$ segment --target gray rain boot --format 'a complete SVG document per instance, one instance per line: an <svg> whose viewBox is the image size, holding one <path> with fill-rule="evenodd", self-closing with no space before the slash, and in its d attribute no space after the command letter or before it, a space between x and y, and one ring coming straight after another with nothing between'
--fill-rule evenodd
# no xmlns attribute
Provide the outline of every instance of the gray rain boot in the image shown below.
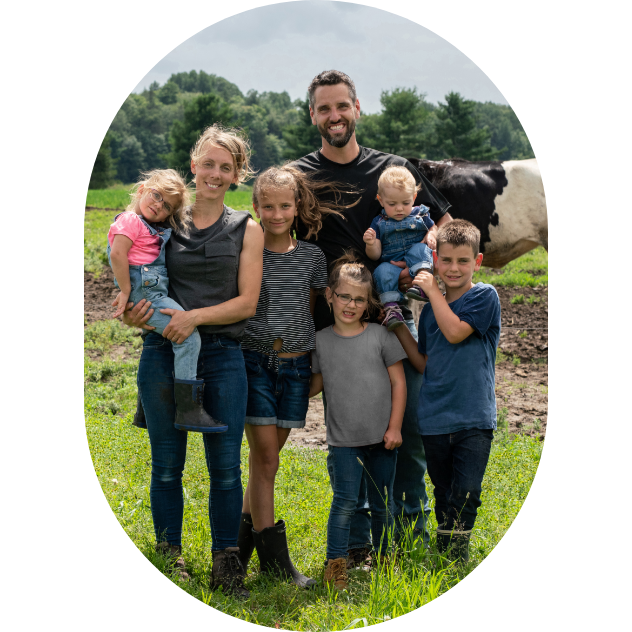
<svg viewBox="0 0 632 632"><path fill-rule="evenodd" d="M303 588L311 588L317 585L316 581L301 574L294 566L290 558L287 542L285 522L280 520L272 527L265 528L260 532L253 530L254 540L260 562L261 571L279 577L290 580L296 585Z"/></svg>
<svg viewBox="0 0 632 632"><path fill-rule="evenodd" d="M203 406L204 380L184 380L174 379L174 391L176 406L176 417L174 425L177 429L186 431L209 432L227 432L228 426L212 418L205 410Z"/></svg>
<svg viewBox="0 0 632 632"><path fill-rule="evenodd" d="M238 555L245 572L247 572L248 565L255 547L255 544L253 532L253 526L251 514L243 513L242 511L237 544L239 551Z"/></svg>

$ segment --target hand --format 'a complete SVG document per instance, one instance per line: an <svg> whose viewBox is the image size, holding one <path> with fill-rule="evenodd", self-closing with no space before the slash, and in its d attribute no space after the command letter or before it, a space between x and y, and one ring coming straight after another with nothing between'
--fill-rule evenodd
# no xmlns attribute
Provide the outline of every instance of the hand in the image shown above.
<svg viewBox="0 0 632 632"><path fill-rule="evenodd" d="M124 294L121 290L118 294L112 304L112 305L116 307L116 310L112 317L113 318L117 318L123 314L126 308L128 302L129 296L129 292Z"/></svg>
<svg viewBox="0 0 632 632"><path fill-rule="evenodd" d="M171 316L170 322L164 329L162 335L173 343L180 344L190 336L196 326L192 311L183 311L170 308L160 309L160 312Z"/></svg>
<svg viewBox="0 0 632 632"><path fill-rule="evenodd" d="M398 282L398 289L404 294L411 286L413 281L406 263L403 261L390 261L390 263L402 269L402 273L401 271Z"/></svg>
<svg viewBox="0 0 632 632"><path fill-rule="evenodd" d="M402 436L400 431L388 428L386 432L383 439L385 444L385 449L392 450L401 446L402 444Z"/></svg>
<svg viewBox="0 0 632 632"><path fill-rule="evenodd" d="M421 269L417 274L413 282L413 284L421 288L426 295L430 298L430 294L434 291L439 291L439 288L435 278L432 273L427 270Z"/></svg>
<svg viewBox="0 0 632 632"><path fill-rule="evenodd" d="M367 229L363 236L363 240L366 244L370 246L374 245L374 244L376 240L376 233L374 229L370 228L368 229Z"/></svg>
<svg viewBox="0 0 632 632"><path fill-rule="evenodd" d="M436 249L436 232L433 227L426 235L424 240L423 240L428 246L431 250L435 251Z"/></svg>
<svg viewBox="0 0 632 632"><path fill-rule="evenodd" d="M135 306L131 302L127 303L126 310L122 316L122 320L125 325L132 327L142 328L150 331L155 329L155 327L147 325L146 323L153 314L155 310L149 309L152 303L142 298Z"/></svg>

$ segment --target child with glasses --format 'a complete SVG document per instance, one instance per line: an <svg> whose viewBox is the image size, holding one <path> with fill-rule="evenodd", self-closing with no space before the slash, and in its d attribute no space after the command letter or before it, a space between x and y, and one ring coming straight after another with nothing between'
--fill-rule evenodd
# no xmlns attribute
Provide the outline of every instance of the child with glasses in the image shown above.
<svg viewBox="0 0 632 632"><path fill-rule="evenodd" d="M121 290L113 303L116 308L113 318L123 314L129 301L136 305L142 298L151 301L154 312L147 324L154 327L154 331L161 334L171 319L170 310L184 310L179 304L168 296L169 281L165 261L165 246L174 230L188 231L190 219L187 209L190 203L190 192L185 181L176 171L169 169L163 170L157 169L142 174L142 178L135 186L131 194L131 201L126 210L116 216L108 234L108 258L115 277L115 284ZM197 366L201 343L199 333L195 329L192 334L181 343L173 343L175 380L192 385L192 397L178 404L178 422L174 425L179 429L206 432L224 432L229 427L214 420L202 407L200 383L197 379Z"/></svg>
<svg viewBox="0 0 632 632"><path fill-rule="evenodd" d="M393 488L398 448L402 443L401 429L406 403L406 384L402 360L407 356L395 335L377 324L368 322L370 313L380 307L373 293L371 272L354 255L348 254L334 262L326 292L326 299L333 313L335 324L316 333L316 348L312 355L312 377L310 397L324 390L327 398L326 415L328 454L327 460L333 495L327 530L327 566L324 577L325 581L340 590L347 588L347 554L351 523L357 504L364 472L366 468L369 505L371 510L371 530L376 559L385 564L393 520Z"/></svg>
<svg viewBox="0 0 632 632"><path fill-rule="evenodd" d="M255 315L249 319L242 341L248 384L245 431L249 446L249 477L244 497L238 543L240 559L245 570L256 546L262 572L288 579L300 587L309 588L317 583L296 570L289 556L285 521L275 519L274 488L280 453L292 429L305 427L308 406L311 370L310 353L315 344L315 329L312 315L315 298L327 285L327 268L325 256L318 246L293 238L298 220L307 228L309 236L318 234L325 216L340 213L336 204L318 201L317 192L337 194L336 184L319 182L288 165L269 168L257 177L253 187L253 206L264 232L263 275L261 290Z"/></svg>
<svg viewBox="0 0 632 632"><path fill-rule="evenodd" d="M390 166L383 171L378 181L378 193L377 198L383 208L382 213L375 218L363 236L368 257L382 262L373 273L379 296L385 311L385 317L382 323L390 331L405 323L399 303L405 299L397 287L402 269L389 262L394 261L405 261L413 278L421 270L432 272L436 227L429 215L429 207L423 206L412 207L419 188L412 174L404 166ZM407 298L427 302L427 297L419 287L413 285L406 293ZM432 248L427 245L423 241L428 242Z"/></svg>

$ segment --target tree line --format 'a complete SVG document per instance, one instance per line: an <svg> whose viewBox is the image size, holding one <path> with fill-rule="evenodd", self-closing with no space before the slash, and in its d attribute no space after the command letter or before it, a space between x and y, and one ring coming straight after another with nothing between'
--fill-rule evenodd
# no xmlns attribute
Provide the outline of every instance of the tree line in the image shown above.
<svg viewBox="0 0 632 632"><path fill-rule="evenodd" d="M154 82L140 94L130 93L111 124L96 157L89 188L104 188L117 181L127 183L136 181L141 170L172 167L190 176L189 151L203 129L214 122L242 128L250 139L254 169L260 170L287 160L296 159L318 148L321 144L319 132L310 122L308 98L292 100L287 92L258 92L251 89L245 96L236 85L221 77L201 71L174 73L164 85ZM459 93L451 92L437 105L431 103L415 88L396 88L381 92L381 112L362 115L357 124L357 137L360 144L397 155L438 160L458 157L470 160L503 160L533 158L533 151L521 124L510 106L464 99Z"/></svg>

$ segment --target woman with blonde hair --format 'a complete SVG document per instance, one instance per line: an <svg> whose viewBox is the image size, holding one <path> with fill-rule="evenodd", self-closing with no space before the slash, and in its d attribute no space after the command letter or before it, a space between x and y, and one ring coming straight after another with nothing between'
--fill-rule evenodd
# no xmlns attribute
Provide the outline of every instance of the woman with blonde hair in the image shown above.
<svg viewBox="0 0 632 632"><path fill-rule="evenodd" d="M183 489L182 478L186 456L187 433L174 428L175 408L173 369L174 361L172 343L181 344L197 328L202 340L196 376L205 383L203 393L195 385L189 386L212 417L228 427L225 432L203 433L204 450L210 479L209 506L213 562L210 585L239 597L250 596L242 584L245 573L238 556L237 541L243 495L241 481L240 452L246 412L247 377L240 342L248 318L255 314L261 285L263 258L263 232L246 211L233 211L224 204L224 197L231 184L242 182L250 175L248 141L239 131L214 125L204 131L191 151L191 168L195 181L195 202L187 209L188 231L174 232L166 247L166 263L169 275L169 296L183 307L183 311L163 309L172 319L161 335L151 331L145 338L138 374L139 395L144 411L151 445L152 461L150 500L158 550L171 557L181 578L188 579L182 554ZM150 303L141 301L123 316L127 324L151 330L145 323L151 315Z"/></svg>

